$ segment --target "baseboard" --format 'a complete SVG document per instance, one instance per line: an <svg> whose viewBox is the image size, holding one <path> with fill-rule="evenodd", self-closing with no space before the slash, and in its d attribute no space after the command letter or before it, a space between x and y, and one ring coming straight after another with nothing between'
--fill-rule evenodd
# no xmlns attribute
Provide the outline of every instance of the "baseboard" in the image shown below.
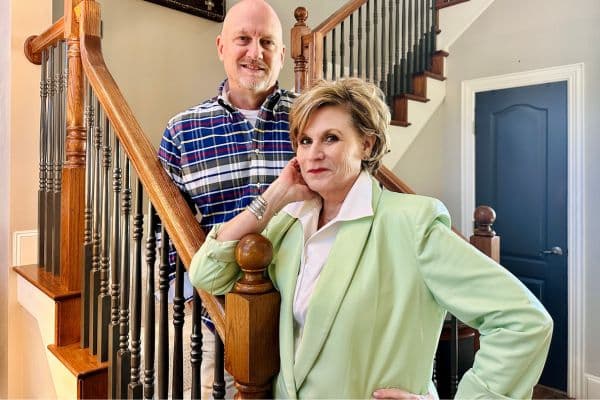
<svg viewBox="0 0 600 400"><path fill-rule="evenodd" d="M600 399L600 377L595 376L588 374L585 375L586 385L586 399Z"/></svg>
<svg viewBox="0 0 600 400"><path fill-rule="evenodd" d="M12 266L19 266L23 265L36 264L38 260L38 234L37 230L27 230L25 231L17 231L13 233L13 239L12 241L13 245Z"/></svg>

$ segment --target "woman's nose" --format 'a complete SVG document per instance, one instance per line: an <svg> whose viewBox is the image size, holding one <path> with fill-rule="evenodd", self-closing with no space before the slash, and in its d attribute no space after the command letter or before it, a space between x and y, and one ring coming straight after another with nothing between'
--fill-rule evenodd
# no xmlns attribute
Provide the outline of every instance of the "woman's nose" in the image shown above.
<svg viewBox="0 0 600 400"><path fill-rule="evenodd" d="M322 147L317 144L313 144L311 147L310 155L312 159L321 159L324 157L324 153L322 149Z"/></svg>

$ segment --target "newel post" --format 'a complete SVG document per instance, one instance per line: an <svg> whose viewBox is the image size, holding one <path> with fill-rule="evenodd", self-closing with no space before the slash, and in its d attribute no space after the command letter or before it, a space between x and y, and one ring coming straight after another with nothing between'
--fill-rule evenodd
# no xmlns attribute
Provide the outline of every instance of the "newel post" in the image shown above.
<svg viewBox="0 0 600 400"><path fill-rule="evenodd" d="M280 295L274 289L272 284L265 276L265 271L272 259L272 244L260 234L250 234L241 239L235 252L237 262L244 275L235 285L234 289L226 295L225 306L226 311L225 360L226 369L233 375L238 392L234 398L243 399L272 398L272 380L279 370L279 355L278 330Z"/></svg>
<svg viewBox="0 0 600 400"><path fill-rule="evenodd" d="M79 27L74 8L83 0L65 0L65 39L67 40L68 72L66 107L66 136L65 145L66 160L63 167L62 182L61 211L61 248L60 252L61 278L64 283L69 289L77 290L81 288L81 273L83 261L84 215L86 130L84 123L84 104L83 71L81 61L79 33Z"/></svg>
<svg viewBox="0 0 600 400"><path fill-rule="evenodd" d="M299 93L306 89L308 80L308 60L307 55L308 53L305 49L302 42L302 36L312 33L310 29L305 23L308 17L308 13L305 7L297 7L294 12L294 16L297 21L291 30L291 56L294 60L295 86L295 91Z"/></svg>
<svg viewBox="0 0 600 400"><path fill-rule="evenodd" d="M470 243L484 253L497 262L500 260L500 237L495 235L495 231L491 228L496 218L496 213L490 206L478 206L474 213L474 218L476 225L474 233L470 238Z"/></svg>

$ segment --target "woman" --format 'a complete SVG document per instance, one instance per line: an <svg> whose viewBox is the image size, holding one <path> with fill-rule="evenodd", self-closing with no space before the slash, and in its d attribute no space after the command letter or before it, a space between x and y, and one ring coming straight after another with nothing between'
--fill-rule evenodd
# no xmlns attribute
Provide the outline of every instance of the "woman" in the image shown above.
<svg viewBox="0 0 600 400"><path fill-rule="evenodd" d="M543 367L551 337L552 321L537 299L512 275L451 232L448 212L439 201L426 197L393 193L382 189L372 177L387 149L386 133L390 116L377 88L358 79L347 79L332 83L322 82L298 98L292 108L290 138L297 154L277 180L244 211L230 221L213 229L191 263L190 276L194 285L214 294L224 294L230 290L241 274L233 255L237 241L246 234L261 232L274 244L274 261L267 271L281 295L280 324L280 347L281 369L274 387L274 397L307 398L412 398L422 395L437 396L431 380L434 356L446 310L480 331L481 345L473 367L462 377L456 398L529 398Z"/></svg>

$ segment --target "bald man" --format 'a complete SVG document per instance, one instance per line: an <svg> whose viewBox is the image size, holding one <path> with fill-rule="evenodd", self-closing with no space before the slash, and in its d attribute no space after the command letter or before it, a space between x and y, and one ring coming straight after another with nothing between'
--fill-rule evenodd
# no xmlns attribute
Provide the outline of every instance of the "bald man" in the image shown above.
<svg viewBox="0 0 600 400"><path fill-rule="evenodd" d="M280 21L273 9L264 0L241 0L230 9L223 24L222 30L216 41L217 53L224 66L226 78L220 85L216 96L176 115L168 123L160 145L159 157L166 171L193 207L201 216L200 225L206 233L216 224L228 221L251 203L254 198L262 193L294 155L289 139L288 113L295 95L278 87L277 80L283 64L285 52ZM214 327L206 314L203 329L202 398L210 398L212 390L214 355ZM227 397L233 396L230 376L227 380ZM192 289L188 286L186 295L191 297Z"/></svg>

